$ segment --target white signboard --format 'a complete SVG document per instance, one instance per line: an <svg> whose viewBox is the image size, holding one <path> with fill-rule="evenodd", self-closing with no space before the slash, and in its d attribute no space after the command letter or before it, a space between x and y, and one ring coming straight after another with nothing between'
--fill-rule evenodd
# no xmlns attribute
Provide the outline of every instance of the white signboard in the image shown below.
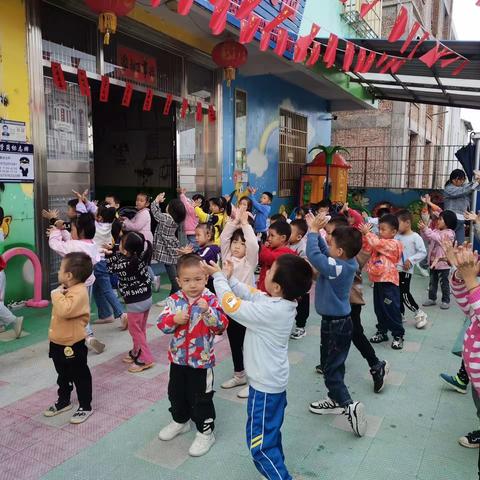
<svg viewBox="0 0 480 480"><path fill-rule="evenodd" d="M26 131L25 122L14 121L10 120L0 119L0 141L5 142L5 141L12 142L26 142Z"/></svg>
<svg viewBox="0 0 480 480"><path fill-rule="evenodd" d="M34 171L33 154L34 150L33 145L24 143L6 142L1 141L0 144L0 182L21 183L34 182Z"/></svg>

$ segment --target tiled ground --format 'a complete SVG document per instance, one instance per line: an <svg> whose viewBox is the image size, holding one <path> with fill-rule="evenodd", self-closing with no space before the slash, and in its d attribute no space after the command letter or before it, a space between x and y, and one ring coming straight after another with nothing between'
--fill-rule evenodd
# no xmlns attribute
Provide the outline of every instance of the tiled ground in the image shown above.
<svg viewBox="0 0 480 480"><path fill-rule="evenodd" d="M94 414L88 422L79 426L69 425L69 413L48 420L41 415L42 410L55 399L55 377L46 355L46 341L0 356L0 457L0 480L34 479L39 478L64 480L137 479L193 480L216 479L248 480L260 478L249 458L244 438L245 402L236 398L235 392L222 390L218 387L231 373L228 343L223 336L217 344L218 363L216 374L217 443L206 457L195 459L188 457L187 450L193 438L193 432L166 444L157 439L158 430L170 420L166 395L168 376L166 354L167 339L154 327L148 332L157 362L155 369L136 376L127 373L120 356L128 347L128 334L117 331L114 326L103 326L98 328L109 347L103 355L91 357L94 386ZM378 347L378 355L389 360L393 369L386 388L379 396L373 393L367 365L356 350L352 350L347 365L347 381L353 397L365 402L369 418L369 429L365 438L355 438L341 417L321 417L310 414L307 409L308 402L324 396L323 378L314 372L319 353L319 318L315 314L310 317L307 337L290 343L291 374L288 394L289 402L283 433L284 448L289 468L296 479L375 480L398 478L404 480L470 480L476 478L477 451L464 449L457 444L457 437L477 427L478 423L470 396L457 394L443 387L438 378L440 371L455 371L460 360L449 353L463 319L456 307L445 313L435 308L429 311L431 322L427 330L419 331L407 324L407 343L403 352L394 352L386 345ZM371 335L375 327L371 309L368 305L363 315L366 332ZM426 279L416 278L414 283L418 299L423 298ZM156 308L152 313L152 324L158 312ZM367 296L371 297L371 289L366 287Z"/></svg>

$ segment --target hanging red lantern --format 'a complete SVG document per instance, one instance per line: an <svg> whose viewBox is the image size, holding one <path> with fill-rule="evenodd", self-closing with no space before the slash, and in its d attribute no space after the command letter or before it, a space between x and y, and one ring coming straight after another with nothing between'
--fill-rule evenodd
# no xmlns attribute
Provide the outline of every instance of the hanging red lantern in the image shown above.
<svg viewBox="0 0 480 480"><path fill-rule="evenodd" d="M231 81L235 79L236 69L245 64L248 58L248 52L245 46L234 40L230 39L220 43L215 46L212 52L212 59L218 66L224 68L224 77L227 83L227 86L230 87Z"/></svg>
<svg viewBox="0 0 480 480"><path fill-rule="evenodd" d="M99 15L98 20L98 28L101 33L104 34L104 44L109 45L110 34L115 34L117 29L117 18L129 14L134 8L136 0L85 0L85 2L89 8Z"/></svg>

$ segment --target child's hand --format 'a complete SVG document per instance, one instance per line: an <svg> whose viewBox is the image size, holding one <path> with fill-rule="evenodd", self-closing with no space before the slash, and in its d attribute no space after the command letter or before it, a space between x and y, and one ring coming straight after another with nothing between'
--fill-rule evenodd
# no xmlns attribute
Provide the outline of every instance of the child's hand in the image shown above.
<svg viewBox="0 0 480 480"><path fill-rule="evenodd" d="M223 263L223 270L222 270L227 279L230 279L233 274L234 267L233 266L233 262L232 262L229 260L225 260Z"/></svg>
<svg viewBox="0 0 480 480"><path fill-rule="evenodd" d="M179 194L183 194L185 195L187 191L186 188L180 187L177 188L177 193Z"/></svg>
<svg viewBox="0 0 480 480"><path fill-rule="evenodd" d="M201 262L202 269L204 273L210 276L211 276L216 273L221 272L221 267L212 260L209 265L204 261Z"/></svg>
<svg viewBox="0 0 480 480"><path fill-rule="evenodd" d="M248 189L251 194L255 195L257 191L257 189L251 186L248 186Z"/></svg>
<svg viewBox="0 0 480 480"><path fill-rule="evenodd" d="M325 214L321 213L321 214L317 215L314 220L312 226L312 231L317 232L325 228L326 225L328 224L329 220Z"/></svg>
<svg viewBox="0 0 480 480"><path fill-rule="evenodd" d="M156 203L163 203L165 199L165 193L163 192L159 194L158 194L155 200Z"/></svg>
<svg viewBox="0 0 480 480"><path fill-rule="evenodd" d="M249 213L247 210L246 206L242 205L241 205L238 210L238 214L237 217L240 222L241 225L248 225L249 221Z"/></svg>
<svg viewBox="0 0 480 480"><path fill-rule="evenodd" d="M201 207L202 203L202 200L199 198L197 198L197 199L193 201L194 206L197 207Z"/></svg>
<svg viewBox="0 0 480 480"><path fill-rule="evenodd" d="M404 271L407 271L411 269L412 265L411 261L407 259L404 263Z"/></svg>
<svg viewBox="0 0 480 480"><path fill-rule="evenodd" d="M426 194L420 197L422 202L427 205L430 203L430 195L428 194Z"/></svg>
<svg viewBox="0 0 480 480"><path fill-rule="evenodd" d="M174 322L178 325L184 325L188 323L189 319L189 315L187 310L182 310L178 312L177 312L174 317Z"/></svg>
<svg viewBox="0 0 480 480"><path fill-rule="evenodd" d="M478 217L474 212L466 211L464 213L465 220L469 221L473 221L477 223L478 223Z"/></svg>
<svg viewBox="0 0 480 480"><path fill-rule="evenodd" d="M311 212L309 212L305 215L305 219L307 223L308 229L311 230L313 223L315 219L315 217L313 213Z"/></svg>
<svg viewBox="0 0 480 480"><path fill-rule="evenodd" d="M361 235L366 235L371 232L371 231L373 227L372 225L368 223L365 223L358 226L358 230L363 234Z"/></svg>
<svg viewBox="0 0 480 480"><path fill-rule="evenodd" d="M462 247L456 252L456 259L458 271L465 283L466 287L470 290L478 286L477 276L478 276L480 269L480 264L478 261L478 256L477 252L473 252Z"/></svg>
<svg viewBox="0 0 480 480"><path fill-rule="evenodd" d="M55 227L52 226L52 227L47 228L46 233L47 238L49 238L53 230L55 230Z"/></svg>
<svg viewBox="0 0 480 480"><path fill-rule="evenodd" d="M181 255L185 255L193 253L193 246L191 245L187 245L187 246L179 248L178 251Z"/></svg>
<svg viewBox="0 0 480 480"><path fill-rule="evenodd" d="M420 230L424 230L426 228L426 224L422 221L424 220L420 220L418 223L418 227Z"/></svg>
<svg viewBox="0 0 480 480"><path fill-rule="evenodd" d="M43 209L42 212L42 217L46 219L50 220L60 217L59 210L55 209L47 210Z"/></svg>
<svg viewBox="0 0 480 480"><path fill-rule="evenodd" d="M197 305L200 309L201 312L204 313L208 311L209 310L209 306L206 300L202 298L199 301L198 299Z"/></svg>
<svg viewBox="0 0 480 480"><path fill-rule="evenodd" d="M363 218L366 220L370 217L369 216L367 212L363 211L362 210L362 214L361 212Z"/></svg>

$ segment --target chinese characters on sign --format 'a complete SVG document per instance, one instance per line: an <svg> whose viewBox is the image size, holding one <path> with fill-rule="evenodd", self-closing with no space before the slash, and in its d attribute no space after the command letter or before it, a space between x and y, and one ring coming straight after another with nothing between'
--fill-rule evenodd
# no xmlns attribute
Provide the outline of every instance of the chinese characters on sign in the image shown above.
<svg viewBox="0 0 480 480"><path fill-rule="evenodd" d="M34 180L33 145L29 144L9 142L0 142L0 182L16 182L20 183L33 182Z"/></svg>
<svg viewBox="0 0 480 480"><path fill-rule="evenodd" d="M157 65L155 57L150 56L143 53L120 45L117 49L117 63L121 68L116 68L116 78L122 79L128 81L132 81L139 84L156 87L157 83Z"/></svg>

